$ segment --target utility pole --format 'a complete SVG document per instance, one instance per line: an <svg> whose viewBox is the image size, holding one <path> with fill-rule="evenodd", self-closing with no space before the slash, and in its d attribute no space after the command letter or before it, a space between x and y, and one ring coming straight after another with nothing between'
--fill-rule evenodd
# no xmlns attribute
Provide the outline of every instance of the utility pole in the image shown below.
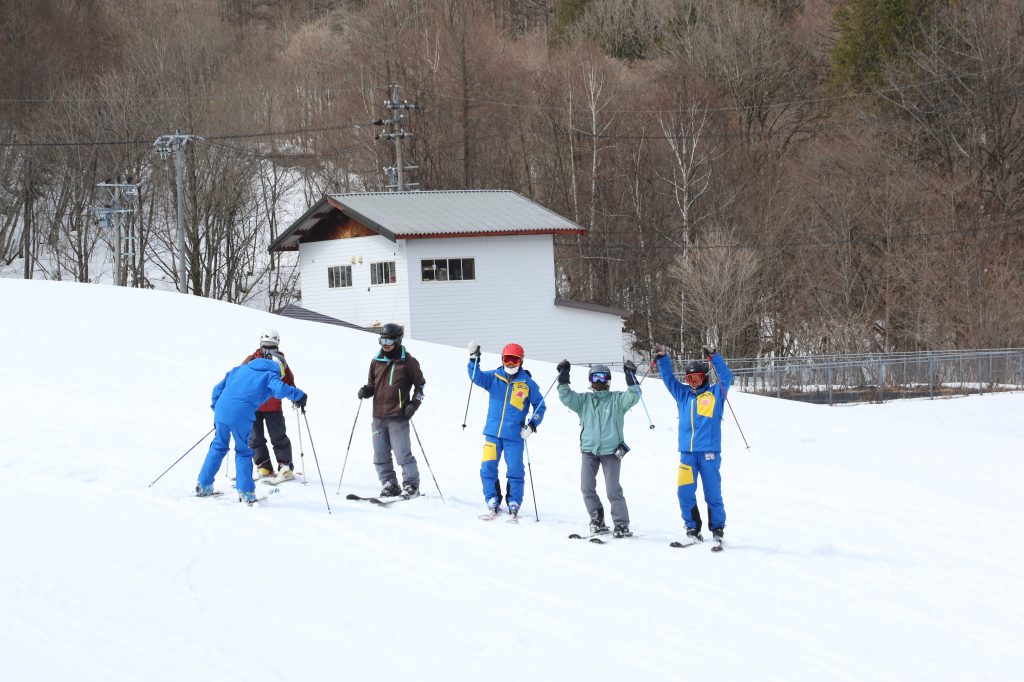
<svg viewBox="0 0 1024 682"><path fill-rule="evenodd" d="M114 279L115 286L123 286L125 277L123 264L125 259L122 247L122 215L135 212L134 205L139 195L140 183L132 183L129 177L126 183L106 181L97 185L108 190L110 198L106 205L89 209L96 215L97 225L102 229L116 228L115 234ZM134 263L134 247L131 251Z"/></svg>
<svg viewBox="0 0 1024 682"><path fill-rule="evenodd" d="M184 197L185 161L184 148L190 142L205 140L201 136L176 133L174 134L162 135L154 142L154 146L157 150L162 160L168 160L173 150L175 153L177 195L177 242L179 262L178 266L179 288L180 293L188 293L188 285L185 260Z"/></svg>
<svg viewBox="0 0 1024 682"><path fill-rule="evenodd" d="M403 191L408 188L418 186L418 183L406 183L405 178L405 170L415 170L417 166L404 166L404 157L402 141L412 134L403 130L403 124L409 117L400 111L409 111L417 109L417 105L406 100L399 101L397 83L391 82L389 88L389 98L384 103L387 118L383 117L374 121L373 125L384 127L384 131L374 135L375 140L385 139L393 142L395 149L395 165L384 169L389 179L388 188L394 191Z"/></svg>

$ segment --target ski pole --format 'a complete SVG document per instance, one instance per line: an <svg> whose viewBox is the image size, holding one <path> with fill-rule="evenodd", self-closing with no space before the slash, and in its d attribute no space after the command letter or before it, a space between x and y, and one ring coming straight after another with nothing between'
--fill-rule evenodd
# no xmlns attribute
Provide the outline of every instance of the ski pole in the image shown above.
<svg viewBox="0 0 1024 682"><path fill-rule="evenodd" d="M322 488L324 494L328 512L330 514L332 513L330 508L322 475L316 454L311 432L309 428L308 421L304 408L300 408L305 422L307 434L308 434L311 444L311 449L321 482Z"/></svg>
<svg viewBox="0 0 1024 682"><path fill-rule="evenodd" d="M417 430L413 421L410 418L409 422L412 426L416 439L419 445L425 461L433 479L443 504L447 504L445 501L428 460Z"/></svg>
<svg viewBox="0 0 1024 682"><path fill-rule="evenodd" d="M480 362L480 358L477 354L473 370L466 406L462 427L463 431L467 425L468 411L472 392L475 381L475 375Z"/></svg>
<svg viewBox="0 0 1024 682"><path fill-rule="evenodd" d="M634 385L636 385L640 391L639 397L647 418L649 423L649 428L654 430L655 426L651 418L642 394L642 389L640 389L639 383L637 379L635 371L632 371L628 369L623 370L632 374Z"/></svg>
<svg viewBox="0 0 1024 682"><path fill-rule="evenodd" d="M340 494L340 490L352 442L362 403L364 399L360 399L359 404L350 435L343 462L343 466L339 480L336 494Z"/></svg>
<svg viewBox="0 0 1024 682"><path fill-rule="evenodd" d="M151 487L158 481L204 440L212 433L214 432L215 428L210 428L212 429L208 432L192 446L169 467L152 482L147 487Z"/></svg>
<svg viewBox="0 0 1024 682"><path fill-rule="evenodd" d="M537 507L535 491L532 473L532 466L529 453L528 446L525 440L523 442L527 460L531 491L535 512L535 516L536 522L539 522L539 512Z"/></svg>
<svg viewBox="0 0 1024 682"><path fill-rule="evenodd" d="M740 433L745 445L748 452L750 452L750 447L747 441L740 425L737 418L734 410L731 403L726 396L726 404L728 405L738 429Z"/></svg>
<svg viewBox="0 0 1024 682"><path fill-rule="evenodd" d="M307 485L308 483L305 473L304 457L301 422L297 409L295 413L296 414L297 430L300 447L300 461L302 468L302 474L303 478L302 485Z"/></svg>

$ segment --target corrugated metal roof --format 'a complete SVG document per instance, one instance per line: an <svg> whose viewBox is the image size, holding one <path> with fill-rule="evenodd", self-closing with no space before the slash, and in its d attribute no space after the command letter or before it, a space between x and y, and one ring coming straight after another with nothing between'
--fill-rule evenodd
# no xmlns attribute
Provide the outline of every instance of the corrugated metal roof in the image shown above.
<svg viewBox="0 0 1024 682"><path fill-rule="evenodd" d="M370 329L351 323L334 318L306 309L294 304L289 304L275 313L286 317L340 326L371 332L375 332L377 330Z"/></svg>
<svg viewBox="0 0 1024 682"><path fill-rule="evenodd" d="M470 234L522 234L527 233L584 232L580 226L511 190L453 190L449 191L428 191L332 194L328 197L345 208L345 212L369 227L381 228L398 238L408 238Z"/></svg>

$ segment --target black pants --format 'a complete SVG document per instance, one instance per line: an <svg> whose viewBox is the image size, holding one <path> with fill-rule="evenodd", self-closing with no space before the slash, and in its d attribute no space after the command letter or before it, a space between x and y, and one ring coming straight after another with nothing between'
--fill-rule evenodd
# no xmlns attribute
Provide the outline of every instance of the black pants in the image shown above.
<svg viewBox="0 0 1024 682"><path fill-rule="evenodd" d="M285 419L282 411L274 412L256 412L256 416L249 439L249 445L253 451L253 461L255 469L263 468L272 469L270 454L264 432L264 421L270 436L270 440L279 466L288 465L293 468L292 459L291 443L286 433Z"/></svg>

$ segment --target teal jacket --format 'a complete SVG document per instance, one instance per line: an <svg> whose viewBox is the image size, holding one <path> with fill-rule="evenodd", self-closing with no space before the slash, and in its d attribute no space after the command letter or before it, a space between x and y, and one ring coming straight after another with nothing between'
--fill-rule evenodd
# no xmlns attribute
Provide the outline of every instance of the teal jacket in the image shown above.
<svg viewBox="0 0 1024 682"><path fill-rule="evenodd" d="M572 391L568 384L558 384L558 391L561 402L579 415L581 424L580 445L582 452L594 455L611 455L624 440L624 415L640 400L641 390L638 386L630 386L627 391L591 391L587 393L579 393Z"/></svg>

